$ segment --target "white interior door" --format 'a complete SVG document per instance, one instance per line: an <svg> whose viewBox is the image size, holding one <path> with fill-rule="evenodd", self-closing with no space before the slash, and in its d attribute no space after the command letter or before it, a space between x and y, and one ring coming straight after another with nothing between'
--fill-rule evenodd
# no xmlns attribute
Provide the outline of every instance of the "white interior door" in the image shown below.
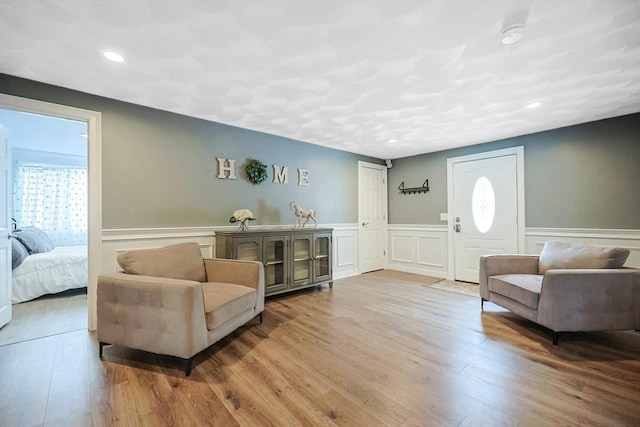
<svg viewBox="0 0 640 427"><path fill-rule="evenodd" d="M518 194L517 159L515 154L470 161L453 163L453 211L450 221L453 225L454 241L455 279L457 280L477 283L479 279L479 259L481 255L492 254L518 253Z"/></svg>
<svg viewBox="0 0 640 427"><path fill-rule="evenodd" d="M4 131L4 127L0 125L0 328L11 320L12 312L11 297L11 254L12 250L9 235L11 233L10 208L11 171L10 150L8 138Z"/></svg>
<svg viewBox="0 0 640 427"><path fill-rule="evenodd" d="M386 182L387 170L385 166L358 161L359 205L358 211L359 225L359 269L362 273L386 268L387 212L387 193Z"/></svg>

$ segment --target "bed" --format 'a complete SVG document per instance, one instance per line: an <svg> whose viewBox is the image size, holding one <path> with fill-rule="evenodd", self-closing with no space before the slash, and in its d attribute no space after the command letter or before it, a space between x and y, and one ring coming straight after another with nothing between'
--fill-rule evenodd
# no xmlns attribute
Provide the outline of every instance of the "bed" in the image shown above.
<svg viewBox="0 0 640 427"><path fill-rule="evenodd" d="M88 265L87 246L64 246L56 247L51 251L40 253L36 253L26 256L18 266L13 270L12 279L12 303L14 304L31 300L47 294L59 293L66 290L87 287Z"/></svg>

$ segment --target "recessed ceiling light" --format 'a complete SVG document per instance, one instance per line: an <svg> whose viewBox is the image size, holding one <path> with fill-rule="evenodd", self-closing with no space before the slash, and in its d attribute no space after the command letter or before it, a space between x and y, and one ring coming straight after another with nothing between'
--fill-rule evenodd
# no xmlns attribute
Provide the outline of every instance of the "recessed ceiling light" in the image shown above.
<svg viewBox="0 0 640 427"><path fill-rule="evenodd" d="M396 139L390 138L392 139L388 139L387 138L386 143L391 144L397 143L399 141Z"/></svg>
<svg viewBox="0 0 640 427"><path fill-rule="evenodd" d="M543 104L540 102L533 102L525 106L526 109L534 109L539 107Z"/></svg>
<svg viewBox="0 0 640 427"><path fill-rule="evenodd" d="M502 40L501 38L502 43L506 45L510 45L515 43L519 41L523 37L524 33L524 24L514 24L504 29L502 33Z"/></svg>
<svg viewBox="0 0 640 427"><path fill-rule="evenodd" d="M104 50L103 52L102 50L102 54L105 58L114 62L122 62L124 61L124 57L116 52L108 50Z"/></svg>

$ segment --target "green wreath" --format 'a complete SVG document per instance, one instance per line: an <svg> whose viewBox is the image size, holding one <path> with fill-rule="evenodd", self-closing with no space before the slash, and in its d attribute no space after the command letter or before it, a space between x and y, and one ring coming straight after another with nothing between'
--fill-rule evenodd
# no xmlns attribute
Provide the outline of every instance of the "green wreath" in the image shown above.
<svg viewBox="0 0 640 427"><path fill-rule="evenodd" d="M267 179L267 166L258 160L255 159L251 159L246 166L245 170L246 172L248 181L254 184L259 184Z"/></svg>

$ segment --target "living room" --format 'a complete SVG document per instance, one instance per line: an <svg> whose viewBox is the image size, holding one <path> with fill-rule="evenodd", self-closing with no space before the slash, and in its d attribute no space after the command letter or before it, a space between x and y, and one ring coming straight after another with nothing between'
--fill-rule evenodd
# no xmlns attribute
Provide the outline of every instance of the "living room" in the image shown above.
<svg viewBox="0 0 640 427"><path fill-rule="evenodd" d="M627 267L640 267L640 167L640 116L637 99L631 112L601 117L586 115L584 121L458 147L391 158L366 155L212 121L125 101L0 71L0 91L4 108L19 98L99 112L99 127L88 138L90 187L96 191L90 211L99 212L89 231L92 278L118 270L117 253L195 240L210 257L216 254L216 230L230 230L229 218L235 209L249 208L258 220L249 224L250 229L293 226L295 218L288 204L293 200L316 210L319 225L333 228L333 289L323 287L304 293L266 301L264 324L244 327L205 352L187 380L169 359L117 348L105 348L105 361L98 359L95 339L67 335L31 343L43 354L54 354L54 360L37 365L37 352L24 346L1 347L4 386L17 396L20 381L31 385L21 395L42 386L35 377L27 381L14 373L20 367L43 373L57 392L48 403L34 398L15 400L3 394L2 410L14 420L26 420L7 405L42 414L69 421L61 411L56 414L52 407L76 399L79 424L200 424L207 417L221 417L212 425L319 424L361 425L590 424L631 425L639 419L637 391L640 341L637 331L574 335L556 349L550 346L545 331L496 307L481 315L479 299L451 292L435 292L421 285L421 277L454 278L451 255L447 159L523 146L524 200L523 253L539 253L546 240L560 240L631 249ZM388 208L384 270L361 275L358 243L360 234L358 166L360 162L385 167ZM244 165L251 158L267 164L268 179L257 186L246 179ZM235 179L220 178L220 158L235 161ZM403 195L398 186L419 187L428 178L429 192ZM89 285L89 324L95 321L95 283ZM274 181L274 167L289 167L288 183ZM299 185L298 170L307 171L308 185ZM530 406L524 403L528 387L536 391ZM505 376L485 382L480 377L488 372ZM66 369L52 369L66 359L72 360ZM71 368L87 374L86 378L68 374ZM69 384L55 378L66 375L74 378ZM121 72L111 68L110 76L115 82ZM165 404L170 421L160 419ZM33 109L50 107L23 101ZM553 369L541 371L535 367L546 363ZM595 371L603 371L613 379L604 380ZM319 323L304 320L312 312ZM396 384L418 382L421 388ZM511 390L498 388L513 381ZM546 383L554 390L545 397ZM285 348L299 348L288 355Z"/></svg>

